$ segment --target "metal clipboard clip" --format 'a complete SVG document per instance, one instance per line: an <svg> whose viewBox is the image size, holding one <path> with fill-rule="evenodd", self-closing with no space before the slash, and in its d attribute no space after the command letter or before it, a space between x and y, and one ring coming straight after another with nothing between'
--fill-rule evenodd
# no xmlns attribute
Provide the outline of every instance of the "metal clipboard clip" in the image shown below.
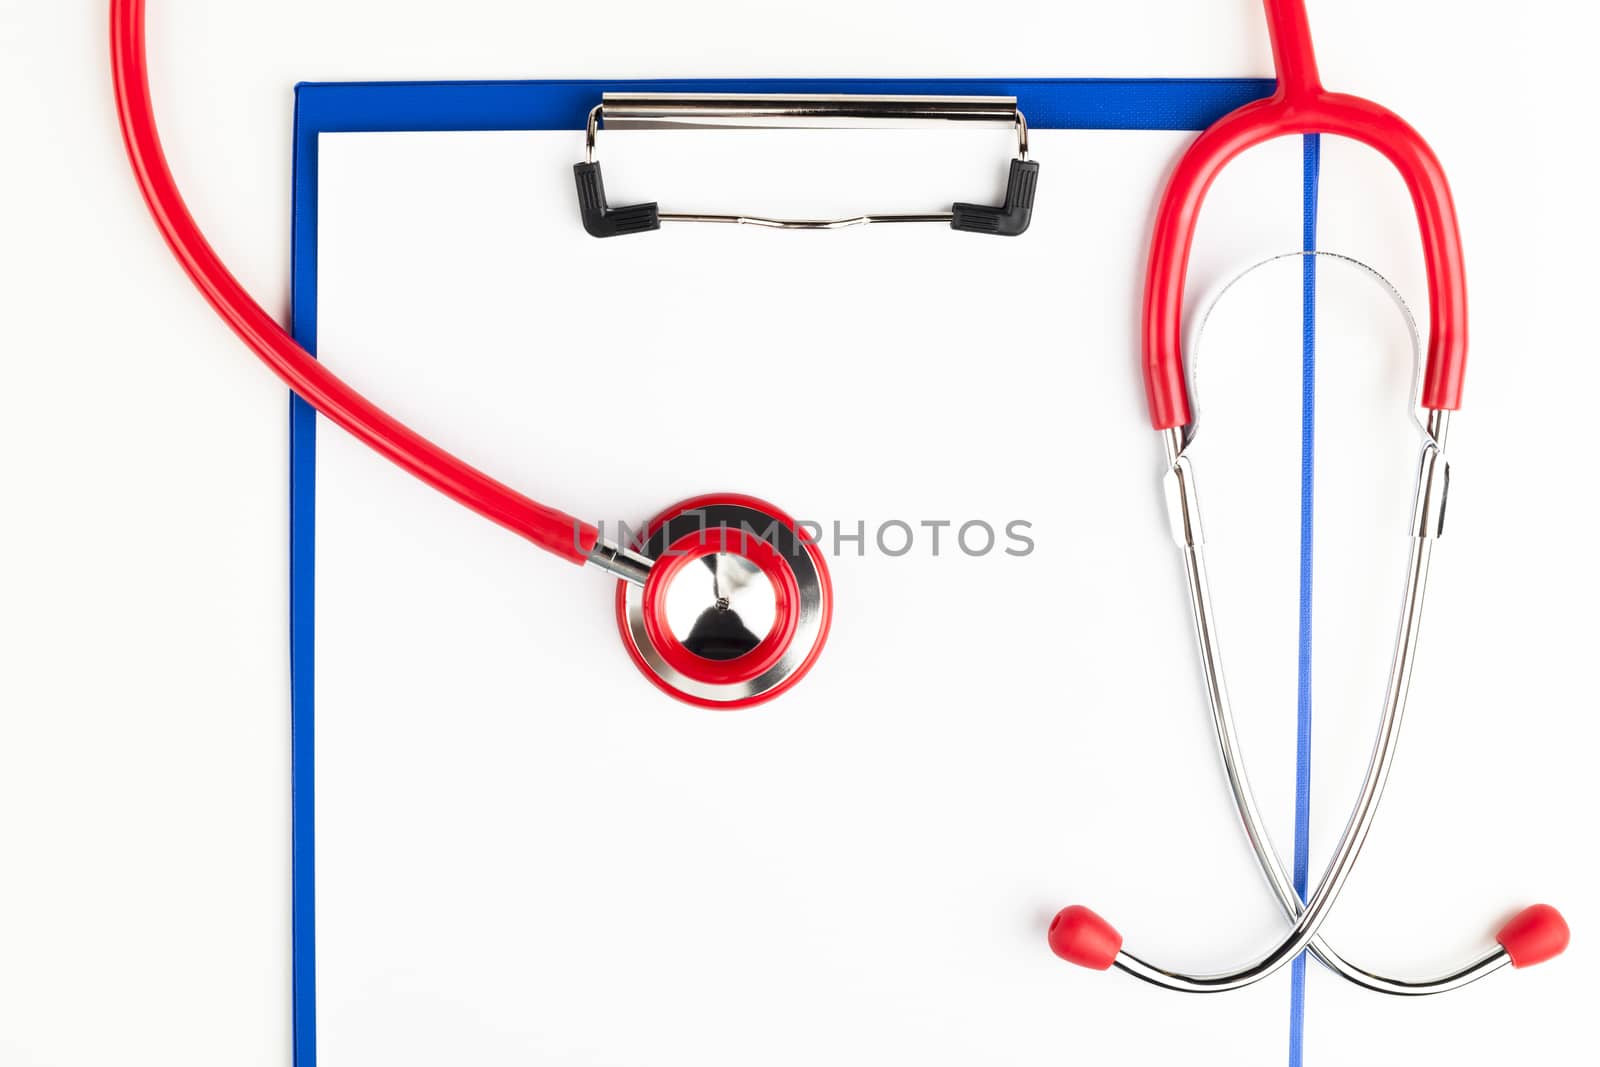
<svg viewBox="0 0 1600 1067"><path fill-rule="evenodd" d="M870 224L920 222L947 223L955 230L1009 236L1021 235L1030 224L1039 164L1029 160L1027 122L1014 97L986 96L697 94L606 93L587 118L585 161L574 166L582 224L591 236L606 237L657 230L663 222L693 222L750 225L785 230L828 230ZM596 148L598 129L789 128L890 128L952 125L1016 129L1018 151L1011 163L1004 201L997 206L956 202L949 211L917 214L872 214L830 219L782 219L743 215L662 212L654 202L615 207L607 204Z"/></svg>

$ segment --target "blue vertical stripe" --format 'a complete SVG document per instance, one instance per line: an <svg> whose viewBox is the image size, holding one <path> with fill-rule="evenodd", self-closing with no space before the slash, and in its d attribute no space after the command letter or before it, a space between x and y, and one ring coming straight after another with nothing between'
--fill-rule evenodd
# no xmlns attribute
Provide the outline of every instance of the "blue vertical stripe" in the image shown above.
<svg viewBox="0 0 1600 1067"><path fill-rule="evenodd" d="M315 907L314 634L316 495L315 486L317 417L313 408L298 396L290 395L290 577L291 757L292 1001L294 1064L315 1067L316 1029ZM316 137L297 136L294 155L294 213L292 233L291 331L297 342L314 354L316 347L316 230L313 206L316 187ZM304 117L296 100L296 129L303 130Z"/></svg>
<svg viewBox="0 0 1600 1067"><path fill-rule="evenodd" d="M1317 258L1313 255L1302 256L1302 402L1297 717L1294 841L1292 876L1295 889L1303 902L1308 895L1312 708L1312 597L1314 518L1316 351L1316 292ZM1303 147L1303 252L1316 250L1320 167L1320 134L1305 135ZM1306 965L1304 952L1292 963L1289 1044L1289 1067L1303 1067Z"/></svg>

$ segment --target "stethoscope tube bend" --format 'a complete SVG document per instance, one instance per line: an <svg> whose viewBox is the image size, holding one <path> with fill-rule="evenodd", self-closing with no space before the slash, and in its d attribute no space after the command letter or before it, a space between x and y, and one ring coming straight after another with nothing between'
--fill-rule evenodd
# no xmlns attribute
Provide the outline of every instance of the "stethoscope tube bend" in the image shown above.
<svg viewBox="0 0 1600 1067"><path fill-rule="evenodd" d="M1143 369L1152 424L1160 431L1192 423L1181 344L1182 316L1188 261L1200 212L1213 181L1227 164L1245 150L1278 137L1315 132L1341 136L1366 144L1385 156L1401 175L1413 199L1428 280L1430 323L1421 401L1427 410L1458 410L1467 351L1467 304L1462 249L1453 200L1442 166L1430 147L1408 123L1379 105L1359 97L1325 91L1320 81L1303 0L1264 0L1277 72L1277 89L1270 97L1240 107L1203 132L1180 159L1167 185L1156 214L1143 305Z"/></svg>
<svg viewBox="0 0 1600 1067"><path fill-rule="evenodd" d="M180 264L217 313L286 384L324 416L425 483L500 526L573 563L587 563L598 539L598 528L520 494L429 441L375 405L323 365L291 337L240 284L212 248L187 207L165 157L154 114L148 76L145 37L144 0L110 0L112 74L121 130L136 178L159 229Z"/></svg>
<svg viewBox="0 0 1600 1067"><path fill-rule="evenodd" d="M814 544L804 543L793 519L769 504L741 494L717 494L680 503L651 527L694 520L697 534L692 546L672 546L679 555L697 551L708 568L749 566L766 574L777 587L797 589L765 632L778 637L723 660L695 654L665 622L665 584L683 568L656 567L658 557L604 541L595 525L524 496L425 438L362 396L301 346L250 296L217 255L189 211L168 165L155 120L147 69L144 0L110 0L110 36L113 82L120 126L136 180L159 229L180 264L213 308L264 363L320 414L432 488L556 556L618 578L616 605L620 634L631 659L653 684L685 702L725 709L759 703L785 692L811 668L827 636L832 600L825 560ZM738 516L762 536L750 538L704 519L710 513ZM736 622L727 605L715 601L706 610Z"/></svg>

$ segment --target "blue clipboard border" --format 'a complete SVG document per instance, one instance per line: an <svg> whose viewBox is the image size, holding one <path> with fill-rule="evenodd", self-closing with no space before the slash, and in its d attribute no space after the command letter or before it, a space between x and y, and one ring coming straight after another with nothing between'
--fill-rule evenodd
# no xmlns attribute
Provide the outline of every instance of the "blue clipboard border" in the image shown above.
<svg viewBox="0 0 1600 1067"><path fill-rule="evenodd" d="M317 328L318 144L322 132L582 130L589 111L606 91L929 94L1015 96L1033 129L1200 130L1238 106L1270 94L1276 83L1268 79L688 79L461 82L303 83L295 88L291 327L298 343L315 353ZM295 1067L316 1067L314 631L316 488L316 415L309 405L292 395L290 415L290 590L293 1046Z"/></svg>

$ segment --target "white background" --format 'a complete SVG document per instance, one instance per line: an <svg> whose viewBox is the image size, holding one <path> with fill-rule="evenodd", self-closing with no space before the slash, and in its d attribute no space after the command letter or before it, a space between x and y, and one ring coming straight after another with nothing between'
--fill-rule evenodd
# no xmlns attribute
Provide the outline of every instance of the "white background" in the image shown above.
<svg viewBox="0 0 1600 1067"><path fill-rule="evenodd" d="M0 1060L22 1064L288 1062L288 976L285 406L281 389L240 350L172 266L129 181L111 114L102 3L7 3L0 10L8 132L1 295L6 317L5 517L0 596ZM1578 1053L1560 1007L1581 1002L1584 932L1596 922L1584 843L1594 803L1584 786L1595 702L1581 666L1592 660L1594 568L1580 546L1590 507L1567 467L1586 463L1583 398L1594 382L1584 316L1593 286L1588 230L1565 202L1585 189L1585 101L1559 102L1565 5L1451 5L1381 3L1313 5L1325 80L1386 102L1424 130L1451 172L1467 236L1476 328L1467 417L1458 428L1452 540L1480 521L1496 535L1472 548L1474 565L1441 575L1433 612L1479 618L1475 644L1436 649L1455 680L1409 732L1406 752L1455 766L1447 778L1397 773L1392 805L1410 807L1412 832L1374 840L1372 863L1414 859L1413 881L1373 885L1364 907L1404 910L1416 944L1362 946L1373 960L1422 968L1484 922L1473 887L1491 881L1490 910L1541 896L1565 907L1580 940L1568 959L1543 972L1501 977L1474 993L1483 1032L1460 1033L1455 1007L1360 1000L1362 1016L1324 1013L1321 1027L1389 1031L1510 1055L1513 1019L1544 1043L1538 1059ZM157 105L179 180L222 254L270 309L287 306L290 86L298 79L698 75L1267 75L1270 65L1255 3L1011 6L1028 32L974 33L966 6L914 5L610 5L598 24L592 12L488 3L291 2L253 7L158 0L151 15ZM1266 905L1238 852L1204 853L1188 868L1170 820L1141 827L1109 818L1094 832L1097 855L1128 857L1130 869L1094 884L1041 887L1041 910L1079 892L1106 911L1157 878L1172 889L1164 907L1114 915L1126 929L1209 962L1204 938L1185 944L1187 878L1217 868ZM1190 735L1132 739L1173 749L1209 805L1193 813L1225 829L1198 728ZM1144 1000L1153 1019L1212 1032L1219 1002L1163 1000L1129 988L1105 996ZM1048 971L1063 998L1117 979ZM1100 736L1137 773L1145 748ZM1355 955L1363 927L1354 913L1336 931ZM1322 982L1313 1002L1357 1010Z"/></svg>

